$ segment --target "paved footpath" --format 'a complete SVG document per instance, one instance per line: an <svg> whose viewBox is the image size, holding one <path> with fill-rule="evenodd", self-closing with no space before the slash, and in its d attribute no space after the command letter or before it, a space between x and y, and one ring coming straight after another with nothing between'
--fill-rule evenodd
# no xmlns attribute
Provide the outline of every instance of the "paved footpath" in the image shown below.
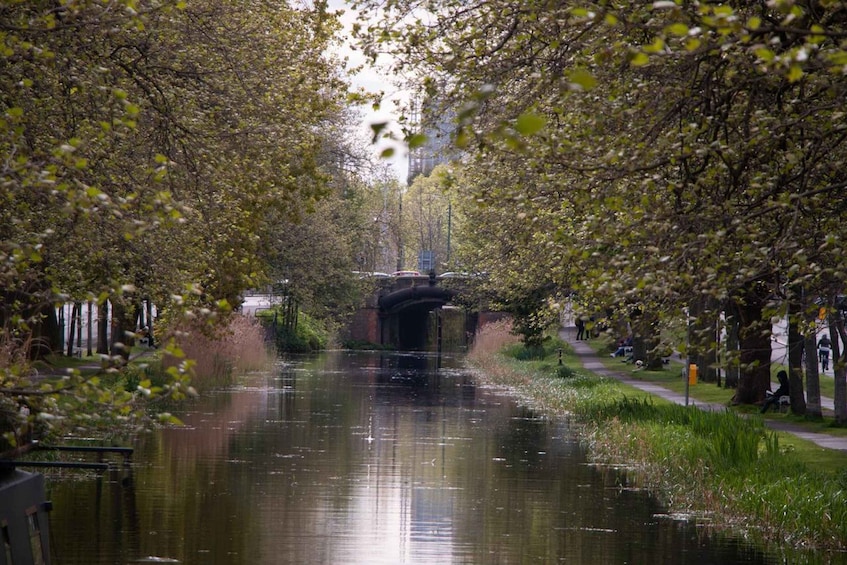
<svg viewBox="0 0 847 565"><path fill-rule="evenodd" d="M630 371L608 369L599 358L594 350L585 341L575 341L575 328L565 328L560 333L560 337L572 345L583 367L593 373L616 379L628 385L648 393L682 405L686 403L685 395L669 390L659 385L631 378ZM789 433L825 448L843 451L847 451L847 437L840 437L827 434L804 431L801 427L788 422L766 419L764 424L771 429ZM722 411L726 409L725 405L697 402L689 398L688 404L701 409ZM833 410L833 400L828 398L821 398L822 408Z"/></svg>

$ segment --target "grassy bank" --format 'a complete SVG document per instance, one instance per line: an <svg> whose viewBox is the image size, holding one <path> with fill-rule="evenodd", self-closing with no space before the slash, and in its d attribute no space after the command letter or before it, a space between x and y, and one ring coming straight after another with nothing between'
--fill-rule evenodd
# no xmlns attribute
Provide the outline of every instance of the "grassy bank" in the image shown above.
<svg viewBox="0 0 847 565"><path fill-rule="evenodd" d="M732 412L711 413L672 404L615 381L574 369L580 365L566 344L551 343L539 357L523 356L506 326L488 326L478 337L468 358L484 380L509 387L530 406L551 416L569 414L576 419L581 436L595 462L628 468L629 479L652 491L667 505L669 512L690 515L718 527L741 531L750 537L786 547L844 550L847 543L847 455L814 448L800 440L767 431L760 417ZM558 366L558 348L563 348L562 366Z"/></svg>

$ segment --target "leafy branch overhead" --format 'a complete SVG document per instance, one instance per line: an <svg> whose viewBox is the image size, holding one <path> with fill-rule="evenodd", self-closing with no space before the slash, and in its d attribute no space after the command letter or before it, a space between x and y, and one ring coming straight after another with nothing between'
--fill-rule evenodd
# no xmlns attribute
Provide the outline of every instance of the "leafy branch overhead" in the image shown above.
<svg viewBox="0 0 847 565"><path fill-rule="evenodd" d="M326 54L340 28L337 15L322 8L297 8L246 0L235 1L98 2L81 0L61 4L13 3L0 11L0 55L4 70L0 79L0 150L3 165L0 169L0 351L0 398L13 403L38 399L38 418L77 425L100 414L127 415L141 398L187 393L190 362L174 372L167 387L144 386L145 378L128 395L113 393L100 377L73 373L55 383L32 380L32 358L57 348L56 305L88 301L113 307L113 341L132 343L135 311L141 299L155 303L164 325L187 315L215 323L239 302L244 291L261 283L267 275L266 243L284 223L294 222L305 204L322 198L331 192L323 157L333 125L347 108L347 88L339 61ZM178 355L178 343L169 350Z"/></svg>
<svg viewBox="0 0 847 565"><path fill-rule="evenodd" d="M693 303L705 301L742 310L749 319L749 357L742 360L750 387L739 395L745 402L759 399L768 385L770 356L753 343L772 316L784 315L792 292L830 302L843 290L844 256L838 251L845 238L842 160L845 155L847 80L846 13L839 2L802 3L789 0L729 4L673 1L635 2L529 3L500 0L471 5L457 0L441 0L422 7L410 1L356 1L362 13L359 38L366 53L391 53L399 71L424 83L440 104L456 109L455 142L466 150L463 191L479 222L499 222L489 230L475 227L476 251L500 286L532 289L551 279L559 289L577 291L587 310L651 313L639 320L654 332L656 323L678 319Z"/></svg>

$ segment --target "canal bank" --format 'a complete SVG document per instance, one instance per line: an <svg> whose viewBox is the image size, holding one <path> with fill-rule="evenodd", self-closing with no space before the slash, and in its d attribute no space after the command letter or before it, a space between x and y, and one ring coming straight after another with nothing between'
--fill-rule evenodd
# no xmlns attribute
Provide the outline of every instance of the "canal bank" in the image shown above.
<svg viewBox="0 0 847 565"><path fill-rule="evenodd" d="M580 364L584 369L596 374L615 379L629 386L680 405L689 405L700 409L721 411L726 410L727 406L723 404L700 402L694 399L651 382L632 378L631 371L609 369L599 357L596 351L584 341L578 341L573 338L575 330L565 329L560 332L560 337L571 345ZM847 437L809 431L798 425L782 420L766 420L765 425L772 430L788 433L826 449L832 449L847 453ZM821 401L822 407L831 413L833 409L833 399L823 397Z"/></svg>
<svg viewBox="0 0 847 565"><path fill-rule="evenodd" d="M596 375L580 369L582 362L597 353L578 355L565 346L564 369L556 367L555 351L544 359L529 362L493 353L498 348L482 346L484 353L469 356L483 379L512 388L527 404L540 408L552 417L569 416L580 423L580 434L593 462L623 470L631 482L656 493L671 514L686 516L709 528L736 532L771 549L789 555L788 562L819 563L845 562L844 549L847 545L847 500L844 494L844 452L798 445L766 428L761 417L747 417L728 410L699 410L665 399L659 394L626 384L611 376Z"/></svg>

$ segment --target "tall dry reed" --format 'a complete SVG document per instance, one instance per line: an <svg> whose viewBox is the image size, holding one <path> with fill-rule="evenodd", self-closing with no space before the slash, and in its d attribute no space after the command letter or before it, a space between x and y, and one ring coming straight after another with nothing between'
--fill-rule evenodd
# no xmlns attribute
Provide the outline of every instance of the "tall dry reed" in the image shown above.
<svg viewBox="0 0 847 565"><path fill-rule="evenodd" d="M0 384L27 372L30 364L27 355L27 348L28 344L22 342L12 337L9 333L4 331L0 335Z"/></svg>
<svg viewBox="0 0 847 565"><path fill-rule="evenodd" d="M515 344L520 341L519 337L512 333L512 325L510 320L502 320L484 325L477 333L468 354L471 361L478 363L486 359L496 355L503 351L507 347Z"/></svg>
<svg viewBox="0 0 847 565"><path fill-rule="evenodd" d="M199 388L221 384L229 380L232 376L269 367L274 357L265 340L265 331L257 319L234 313L224 326L211 330L196 323L183 323L176 334L181 336L179 344L187 359L195 360L193 384ZM167 355L163 362L165 368L178 365L182 360Z"/></svg>
<svg viewBox="0 0 847 565"><path fill-rule="evenodd" d="M477 370L478 378L487 383L510 387L525 385L531 381L531 372L524 371L513 359L508 359L502 354L507 348L520 343L519 337L512 333L512 326L509 320L503 320L487 324L478 331L468 354L468 362Z"/></svg>

